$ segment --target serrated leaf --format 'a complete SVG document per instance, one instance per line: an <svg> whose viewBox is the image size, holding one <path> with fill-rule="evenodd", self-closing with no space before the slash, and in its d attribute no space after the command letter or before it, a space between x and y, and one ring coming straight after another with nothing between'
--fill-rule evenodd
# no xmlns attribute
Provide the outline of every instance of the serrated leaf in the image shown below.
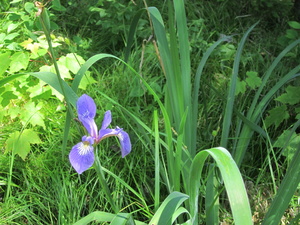
<svg viewBox="0 0 300 225"><path fill-rule="evenodd" d="M35 98L42 99L46 99L50 98L52 93L51 89L49 85L42 84L40 80L38 84L28 88L27 91L28 92L30 93L29 97L32 99L37 99Z"/></svg>
<svg viewBox="0 0 300 225"><path fill-rule="evenodd" d="M10 56L10 52L5 52L7 53L0 54L0 76L7 70L9 66L11 61Z"/></svg>
<svg viewBox="0 0 300 225"><path fill-rule="evenodd" d="M10 135L6 142L6 151L11 151L15 154L18 154L24 161L30 150L30 144L34 144L41 143L41 141L37 134L34 130L30 129L26 129L21 132L21 133L18 131L15 132Z"/></svg>
<svg viewBox="0 0 300 225"><path fill-rule="evenodd" d="M3 107L7 106L10 102L11 99L16 99L19 97L15 95L14 94L12 91L7 91L5 92L1 95L2 99L1 103L2 107Z"/></svg>
<svg viewBox="0 0 300 225"><path fill-rule="evenodd" d="M288 86L286 89L286 93L283 94L275 99L276 100L280 102L290 104L292 105L300 103L300 94L299 87Z"/></svg>
<svg viewBox="0 0 300 225"><path fill-rule="evenodd" d="M290 27L296 29L300 29L300 23L296 21L289 21L288 23Z"/></svg>
<svg viewBox="0 0 300 225"><path fill-rule="evenodd" d="M37 125L42 127L45 129L44 119L44 115L40 112L40 110L42 107L43 106L42 103L37 104L36 107L34 102L29 102L24 105L24 110L20 115L20 117L19 117L23 125L25 125L28 123L32 124L33 126L37 126Z"/></svg>
<svg viewBox="0 0 300 225"><path fill-rule="evenodd" d="M246 73L247 77L245 81L246 81L248 85L251 89L255 89L255 88L260 86L262 82L261 78L259 76L258 78L258 73L254 71L247 71Z"/></svg>
<svg viewBox="0 0 300 225"><path fill-rule="evenodd" d="M288 114L286 105L283 105L276 107L270 110L269 112L269 116L266 118L265 123L266 127L270 127L271 125L275 125L275 129L276 128L285 120L289 118L289 114Z"/></svg>
<svg viewBox="0 0 300 225"><path fill-rule="evenodd" d="M291 160L297 150L300 143L300 136L298 135L294 132L291 134L292 133L288 130L285 130L278 138L276 142L275 142L273 146L275 147L284 148L282 154L283 155L289 159L287 160ZM288 140L290 141L287 141Z"/></svg>
<svg viewBox="0 0 300 225"><path fill-rule="evenodd" d="M244 81L240 81L240 79L238 79L237 82L236 86L235 95L238 95L239 93L244 94L246 90L246 82Z"/></svg>
<svg viewBox="0 0 300 225"><path fill-rule="evenodd" d="M14 73L20 71L22 69L26 70L25 69L27 68L29 61L29 54L26 52L15 52L11 57L10 69L10 73Z"/></svg>

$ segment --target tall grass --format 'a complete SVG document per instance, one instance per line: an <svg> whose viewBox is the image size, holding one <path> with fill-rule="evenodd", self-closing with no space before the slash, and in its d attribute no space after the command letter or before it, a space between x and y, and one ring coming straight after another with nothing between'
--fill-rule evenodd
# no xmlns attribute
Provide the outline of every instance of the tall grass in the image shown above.
<svg viewBox="0 0 300 225"><path fill-rule="evenodd" d="M45 220L60 224L73 223L77 225L82 224L87 224L93 221L102 222L109 222L113 225L128 224L142 225L147 223L138 219L134 220L134 212L127 212L122 199L109 188L108 181L112 180L120 185L121 189L126 189L129 197L142 205L140 212L147 217L149 224L164 225L179 224L194 225L201 224L200 215L204 215L206 224L219 224L219 197L224 189L228 198L234 222L238 225L248 225L253 224L249 201L241 173L239 169L254 132L259 132L263 135L263 130L259 125L260 118L270 100L283 85L299 75L300 66L297 66L285 75L260 99L262 93L275 67L286 54L300 42L296 41L290 45L277 57L264 76L262 85L256 93L246 116L235 109L235 91L242 51L248 36L256 24L249 28L240 41L234 62L232 75L227 95L224 101L223 124L219 147L202 150L197 144L199 135L198 131L205 128L198 128L199 106L199 92L203 71L207 61L214 51L227 37L222 38L211 45L203 55L197 67L196 74L192 76L192 67L191 63L186 14L183 0L172 1L168 0L168 18L167 29L158 8L152 7L147 8L158 46L162 75L166 77L165 93L163 101L154 90L138 72L123 60L113 55L105 54L98 54L87 60L81 67L70 86L60 77L58 67L56 74L48 72L29 73L48 84L64 96L68 107L63 138L62 158L65 162L65 153L73 116L72 111L76 106L78 87L85 73L97 62L105 58L111 58L120 62L125 66L124 71L138 78L153 97L158 105L153 114L153 127L149 126L125 106L99 90L100 95L113 104L119 107L127 117L129 125L134 129L134 123L143 129L133 130L142 144L152 152L154 163L154 190L152 195L153 201L150 205L133 174L129 172L128 178L134 180L131 184L123 177L102 166L97 164L102 179L98 180L94 177L95 173L90 173L83 181L81 176L77 176L62 169L56 169L50 178L55 189L50 192L46 192L47 182L42 185L43 189L38 187L28 186L28 192L38 191L37 202L26 206L42 207L45 211L49 208L49 214L45 216ZM300 181L300 149L298 149L288 169L287 173L265 218L263 224L278 224L290 200ZM242 124L241 132L236 133L234 139L237 143L228 143L233 135L230 131L233 115L240 119ZM42 22L47 39L51 46L49 19L45 10L42 16ZM0 80L0 87L16 78L29 74L18 74ZM97 192L98 184L106 184L106 199ZM98 198L106 202L102 208L95 207ZM198 201L203 195L203 190L206 197L204 208ZM86 189L90 190L92 201L86 201ZM43 222L26 216L30 224ZM32 184L33 177L26 176L28 184ZM164 189L168 191L168 196L163 200ZM124 167L134 166L125 160ZM134 20L138 20L142 12L138 12ZM53 206L57 206L55 215L51 211ZM23 210L23 202L16 208ZM49 199L49 206L43 204ZM227 149L233 148L232 155ZM90 206L85 206L86 202L90 202ZM137 21L134 21L133 26L137 26ZM163 126L158 122L163 120ZM53 49L49 48L53 56Z"/></svg>

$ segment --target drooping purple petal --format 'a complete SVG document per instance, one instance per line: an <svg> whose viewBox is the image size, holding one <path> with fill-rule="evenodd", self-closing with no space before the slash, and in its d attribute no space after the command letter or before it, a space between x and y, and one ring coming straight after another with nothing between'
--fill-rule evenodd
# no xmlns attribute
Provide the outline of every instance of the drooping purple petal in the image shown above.
<svg viewBox="0 0 300 225"><path fill-rule="evenodd" d="M105 138L112 136L116 136L119 138L121 146L121 151L122 157L124 157L128 154L130 153L131 149L131 144L130 139L128 133L127 133L121 128L117 127L116 129L103 129L99 131L99 137L100 141Z"/></svg>
<svg viewBox="0 0 300 225"><path fill-rule="evenodd" d="M97 126L94 120L94 118L96 114L96 106L94 100L89 96L85 94L83 94L77 101L77 105L78 117L79 119L87 130L90 135L94 138L97 138L98 136Z"/></svg>
<svg viewBox="0 0 300 225"><path fill-rule="evenodd" d="M104 117L102 123L101 130L104 129L106 129L110 124L112 120L111 113L111 111L109 110L105 112Z"/></svg>
<svg viewBox="0 0 300 225"><path fill-rule="evenodd" d="M94 161L94 156L93 145L94 141L92 137L88 137L84 136L82 138L82 142L79 143L74 146L73 147L69 155L69 159L71 164L78 174L82 173L93 165Z"/></svg>
<svg viewBox="0 0 300 225"><path fill-rule="evenodd" d="M131 149L131 143L128 133L124 132L126 131L121 130L118 134L117 137L119 138L121 146L121 149L122 157L124 157L128 154L130 153Z"/></svg>

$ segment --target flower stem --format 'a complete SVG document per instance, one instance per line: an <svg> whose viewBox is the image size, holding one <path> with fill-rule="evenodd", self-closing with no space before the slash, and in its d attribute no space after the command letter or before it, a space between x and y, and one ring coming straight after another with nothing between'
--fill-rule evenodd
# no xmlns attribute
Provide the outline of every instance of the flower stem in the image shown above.
<svg viewBox="0 0 300 225"><path fill-rule="evenodd" d="M99 180L102 187L106 195L107 199L111 205L112 209L113 209L114 213L118 213L119 212L119 208L118 208L113 200L112 196L106 181L104 175L100 162L99 158L98 157L98 149L96 146L95 163L95 168L98 175Z"/></svg>

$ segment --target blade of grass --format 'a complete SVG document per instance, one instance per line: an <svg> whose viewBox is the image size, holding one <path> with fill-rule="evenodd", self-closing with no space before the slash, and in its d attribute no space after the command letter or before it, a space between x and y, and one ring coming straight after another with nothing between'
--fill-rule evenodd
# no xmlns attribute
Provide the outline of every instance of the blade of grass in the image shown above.
<svg viewBox="0 0 300 225"><path fill-rule="evenodd" d="M154 113L154 117L153 121L154 125L154 130L155 148L155 192L154 203L154 207L155 211L158 209L160 201L160 171L159 148L160 141L159 139L158 120L157 110L155 110Z"/></svg>
<svg viewBox="0 0 300 225"><path fill-rule="evenodd" d="M222 132L220 144L221 146L226 148L227 146L230 128L231 124L233 108L234 104L235 96L236 85L239 71L239 66L241 58L242 51L247 38L250 33L258 23L255 23L255 24L251 26L243 36L238 46L238 47L234 61L233 70L232 76L230 80L230 84L227 97L227 101L225 109L224 117L223 119Z"/></svg>
<svg viewBox="0 0 300 225"><path fill-rule="evenodd" d="M192 116L191 121L193 121L190 126L191 134L191 139L192 147L190 148L196 148L197 129L197 125L196 121L198 120L198 113L199 107L198 109L199 97L200 81L204 67L209 57L212 53L216 47L226 40L227 40L227 36L217 41L211 46L210 46L204 54L197 68L197 70L195 75L195 79L193 87L192 108Z"/></svg>
<svg viewBox="0 0 300 225"><path fill-rule="evenodd" d="M214 165L210 165L210 171L208 176L207 181L205 196L205 200L206 220L206 225L218 225L219 223L219 193L217 189L218 185L219 185L217 181L215 170L215 166Z"/></svg>
<svg viewBox="0 0 300 225"><path fill-rule="evenodd" d="M192 165L190 171L189 185L189 190L188 194L190 197L190 211L192 218L192 224L197 225L198 223L198 202L200 183L201 176L205 161L209 155L215 160L217 168L218 167L225 185L225 189L228 197L235 224L238 225L253 225L251 211L246 191L244 185L242 177L236 164L230 154L225 148L220 147L201 151L197 154L193 160Z"/></svg>
<svg viewBox="0 0 300 225"><path fill-rule="evenodd" d="M105 212L97 211L89 214L72 225L86 225L93 221L104 222L111 222L117 218L118 217L118 213L117 215ZM128 217L131 215L129 214L121 213L119 219L120 217L122 221L118 224L127 224L122 222L126 222ZM147 224L139 221L134 220L136 221L134 221L136 225L145 225ZM122 219L121 216L126 217ZM134 223L129 223L132 224Z"/></svg>
<svg viewBox="0 0 300 225"><path fill-rule="evenodd" d="M182 193L178 192L172 192L163 202L149 223L149 224L162 225L170 225L172 224L172 220L174 220L173 215L184 201L188 199L188 196Z"/></svg>
<svg viewBox="0 0 300 225"><path fill-rule="evenodd" d="M300 146L298 146L298 149L294 156L292 161L284 178L272 203L262 223L262 225L275 225L279 224L282 217L289 204L291 199L297 188L300 182Z"/></svg>
<svg viewBox="0 0 300 225"><path fill-rule="evenodd" d="M282 86L292 79L296 78L296 77L300 76L300 74L296 74L298 73L300 69L300 65L298 65L276 83L268 92L257 105L253 114L249 121L252 121L256 125L259 121L261 116L265 110L269 103L271 99ZM239 166L241 164L248 146L250 142L252 136L254 132L248 125L244 125L240 134L240 136L236 149L233 153L234 158Z"/></svg>

